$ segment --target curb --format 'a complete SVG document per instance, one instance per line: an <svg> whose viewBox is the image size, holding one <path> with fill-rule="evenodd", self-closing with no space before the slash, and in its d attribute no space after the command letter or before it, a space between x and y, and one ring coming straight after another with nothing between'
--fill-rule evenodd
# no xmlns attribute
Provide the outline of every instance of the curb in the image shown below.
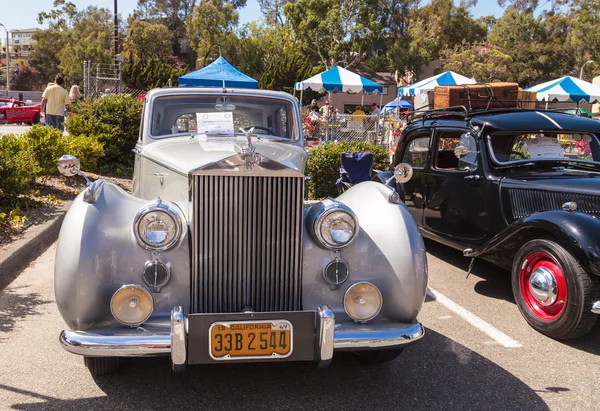
<svg viewBox="0 0 600 411"><path fill-rule="evenodd" d="M64 217L72 201L70 201L62 206L58 213L58 215L42 224L34 226L26 230L23 237L9 244L4 248L0 250L0 291L8 285L33 261L38 257L53 243L57 240Z"/></svg>

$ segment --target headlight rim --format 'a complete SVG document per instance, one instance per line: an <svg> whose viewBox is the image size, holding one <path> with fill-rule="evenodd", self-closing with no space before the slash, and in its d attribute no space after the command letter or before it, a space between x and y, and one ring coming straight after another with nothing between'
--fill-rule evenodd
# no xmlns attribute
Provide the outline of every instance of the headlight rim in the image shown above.
<svg viewBox="0 0 600 411"><path fill-rule="evenodd" d="M331 250L340 250L350 245L356 238L360 230L360 227L358 219L355 213L347 206L335 200L333 200L331 204L324 209L317 217L314 221L312 229L316 239L324 247ZM339 212L339 211L347 213L351 217L354 222L355 229L349 241L343 245L330 245L323 237L320 227L326 217L335 212Z"/></svg>
<svg viewBox="0 0 600 411"><path fill-rule="evenodd" d="M135 215L133 223L133 232L137 242L144 249L152 251L166 251L170 249L180 240L183 230L183 222L181 216L176 209L164 203L160 198L142 207ZM158 212L156 211L166 213L174 219L176 226L176 232L172 240L168 243L158 247L149 245L146 243L140 234L139 227L140 222L145 215L151 212Z"/></svg>
<svg viewBox="0 0 600 411"><path fill-rule="evenodd" d="M144 287L138 284L128 283L129 284L124 284L115 291L112 296L109 304L111 313L114 319L121 324L130 327L137 327L146 322L151 316L154 310L154 300L152 294ZM115 314L113 308L113 301L116 295L122 290L128 287L135 287L140 289L146 293L150 297L151 307L150 311L147 317L143 319L143 321L136 323L126 323L120 320Z"/></svg>
<svg viewBox="0 0 600 411"><path fill-rule="evenodd" d="M360 323L366 323L372 320L377 317L381 311L383 307L383 296L380 289L372 283L368 281L358 281L358 282L351 284L346 290L343 297L342 301L342 305L346 314L354 321ZM378 292L380 304L378 309L373 316L367 319L357 319L350 315L346 307L346 298L348 294L352 288L362 284L367 284L371 286Z"/></svg>

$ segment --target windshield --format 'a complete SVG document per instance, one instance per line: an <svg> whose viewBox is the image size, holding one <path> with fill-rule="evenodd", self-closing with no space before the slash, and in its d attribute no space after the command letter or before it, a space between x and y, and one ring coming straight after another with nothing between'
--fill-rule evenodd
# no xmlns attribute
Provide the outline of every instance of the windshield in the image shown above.
<svg viewBox="0 0 600 411"><path fill-rule="evenodd" d="M151 124L151 136L156 137L172 135L182 133L207 133L206 123L210 121L214 122L212 126L217 128L222 134L223 130L231 129L235 132L239 132L240 127L247 129L254 127L253 133L290 139L296 139L294 124L294 113L292 103L286 100L270 97L238 96L237 95L179 95L158 97L154 100ZM200 131L197 129L200 123Z"/></svg>
<svg viewBox="0 0 600 411"><path fill-rule="evenodd" d="M541 132L537 133L500 133L494 134L489 137L490 146L496 162L503 165L517 164L521 162L544 161L562 161L585 162L596 165L600 165L600 143L597 136L587 133L562 133Z"/></svg>

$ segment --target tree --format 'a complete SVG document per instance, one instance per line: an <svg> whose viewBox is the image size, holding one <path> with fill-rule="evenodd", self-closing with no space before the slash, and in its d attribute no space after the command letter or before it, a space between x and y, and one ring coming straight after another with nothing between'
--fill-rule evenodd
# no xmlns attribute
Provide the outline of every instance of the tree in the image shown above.
<svg viewBox="0 0 600 411"><path fill-rule="evenodd" d="M573 51L576 67L579 68L589 60L594 60L600 64L600 33L597 28L600 27L600 2L593 0L573 0L570 5L571 9L569 23L570 29L568 35L568 44ZM587 65L587 70L593 69L592 65Z"/></svg>
<svg viewBox="0 0 600 411"><path fill-rule="evenodd" d="M458 47L453 50L447 50L442 53L443 54L445 63L443 67L443 71L451 70L461 74L467 77L473 78L480 82L487 82L506 81L511 77L510 68L512 61L512 57L493 47L487 48L483 48L480 46L468 46L466 47Z"/></svg>
<svg viewBox="0 0 600 411"><path fill-rule="evenodd" d="M50 81L60 70L69 83L81 83L83 76L83 62L88 59L96 63L111 63L113 58L113 16L109 10L91 6L84 10L78 11L73 3L62 0L55 0L53 11L39 13L38 20L40 24L44 23L48 24L48 29L36 33L33 38L37 40L32 47L31 63L33 68L42 75L46 76Z"/></svg>
<svg viewBox="0 0 600 411"><path fill-rule="evenodd" d="M439 58L442 50L454 49L462 45L480 44L485 39L487 32L486 26L483 22L473 19L470 14L470 9L474 3L461 2L458 6L454 5L452 0L434 0L420 9L415 8L411 10L409 21L405 36L396 40L388 50L388 58L395 69L402 73L411 74L411 78L418 78L424 66Z"/></svg>
<svg viewBox="0 0 600 411"><path fill-rule="evenodd" d="M123 50L127 57L132 60L138 60L144 62L151 59L169 59L172 55L171 34L166 26L159 24L150 23L138 20L134 20L129 26L126 39Z"/></svg>
<svg viewBox="0 0 600 411"><path fill-rule="evenodd" d="M259 7L265 18L268 23L277 24L281 26L285 25L285 19L284 8L287 3L293 2L293 0L258 0Z"/></svg>
<svg viewBox="0 0 600 411"><path fill-rule="evenodd" d="M170 80L175 82L179 76L185 73L185 69L178 62L176 57L172 55L171 34L166 26L137 20L133 20L128 28L127 37L123 51L126 59L123 69L123 79L128 86L138 89L148 89L167 85Z"/></svg>
<svg viewBox="0 0 600 411"><path fill-rule="evenodd" d="M523 12L515 8L506 11L502 18L498 20L488 37L488 44L511 56L513 62L510 68L509 80L517 82L524 87L565 75L573 70L574 61L573 53L566 40L569 32L567 16L552 11L536 17L532 12Z"/></svg>
<svg viewBox="0 0 600 411"><path fill-rule="evenodd" d="M187 35L191 46L197 53L200 64L204 65L219 56L219 47L227 53L234 50L237 40L234 30L238 23L238 13L232 4L221 0L200 0L199 4L195 7L193 14L188 18L187 31Z"/></svg>

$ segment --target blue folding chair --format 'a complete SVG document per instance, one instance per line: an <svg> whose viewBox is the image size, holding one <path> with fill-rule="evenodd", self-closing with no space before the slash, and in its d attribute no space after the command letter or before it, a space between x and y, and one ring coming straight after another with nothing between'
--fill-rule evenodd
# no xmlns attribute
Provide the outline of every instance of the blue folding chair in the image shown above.
<svg viewBox="0 0 600 411"><path fill-rule="evenodd" d="M367 152L345 152L341 154L340 162L341 160L340 177L336 183L340 193L356 184L366 181L370 181L372 176L374 159L374 154Z"/></svg>

